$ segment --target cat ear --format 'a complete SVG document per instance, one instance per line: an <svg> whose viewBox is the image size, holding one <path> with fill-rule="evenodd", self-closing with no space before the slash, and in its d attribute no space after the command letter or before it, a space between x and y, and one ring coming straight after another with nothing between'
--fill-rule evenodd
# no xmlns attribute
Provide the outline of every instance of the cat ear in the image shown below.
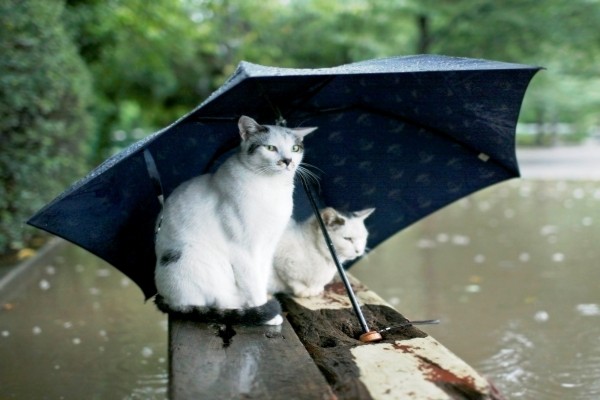
<svg viewBox="0 0 600 400"><path fill-rule="evenodd" d="M328 207L321 212L321 216L326 226L332 227L341 226L345 224L345 219L336 212L333 208L329 207Z"/></svg>
<svg viewBox="0 0 600 400"><path fill-rule="evenodd" d="M352 213L354 217L360 218L364 220L365 219L371 215L375 210L375 208L370 208L354 212Z"/></svg>
<svg viewBox="0 0 600 400"><path fill-rule="evenodd" d="M296 136L301 139L302 139L307 135L319 128L317 127L308 127L304 128L291 128L291 130L295 136Z"/></svg>
<svg viewBox="0 0 600 400"><path fill-rule="evenodd" d="M259 133L264 133L268 131L268 128L259 124L253 119L249 117L245 116L241 116L238 122L239 129L242 140L247 140L249 136Z"/></svg>

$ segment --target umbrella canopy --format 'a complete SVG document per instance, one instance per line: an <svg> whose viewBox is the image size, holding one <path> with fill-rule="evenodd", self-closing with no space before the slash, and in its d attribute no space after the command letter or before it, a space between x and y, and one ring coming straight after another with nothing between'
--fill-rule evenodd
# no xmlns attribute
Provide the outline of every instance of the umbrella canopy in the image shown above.
<svg viewBox="0 0 600 400"><path fill-rule="evenodd" d="M370 232L369 245L371 249L396 232L448 204L477 190L519 175L515 151L515 128L525 90L538 67L483 60L424 55L374 60L321 69L296 69L269 67L242 62L228 81L197 108L171 125L132 145L106 161L34 215L27 223L75 243L109 262L134 280L148 298L154 294L154 226L160 207L144 156L146 148L153 155L166 196L183 181L210 170L220 163L239 142L236 122L240 115L249 115L261 123L272 124L283 117L289 127L316 126L320 129L305 139L305 162L318 168L320 184L316 191L320 205L348 211L377 207L377 212L367 220ZM294 217L301 220L310 214L310 206L301 191L296 190Z"/></svg>

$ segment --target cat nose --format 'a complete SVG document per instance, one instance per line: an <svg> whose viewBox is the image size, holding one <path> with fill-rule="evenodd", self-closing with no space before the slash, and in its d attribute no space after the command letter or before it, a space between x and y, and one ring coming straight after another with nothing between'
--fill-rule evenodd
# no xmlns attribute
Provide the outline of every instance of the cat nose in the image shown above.
<svg viewBox="0 0 600 400"><path fill-rule="evenodd" d="M284 158L280 160L280 162L285 164L287 168L290 164L291 164L292 160L288 158Z"/></svg>

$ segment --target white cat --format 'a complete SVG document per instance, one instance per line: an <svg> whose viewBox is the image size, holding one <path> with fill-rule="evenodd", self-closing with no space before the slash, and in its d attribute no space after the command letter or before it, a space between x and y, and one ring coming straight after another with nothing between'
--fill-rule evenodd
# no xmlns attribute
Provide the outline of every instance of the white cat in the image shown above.
<svg viewBox="0 0 600 400"><path fill-rule="evenodd" d="M238 123L241 139L240 149L222 164L214 174L204 174L181 184L166 200L162 216L162 223L156 238L156 255L155 280L158 292L155 302L160 310L192 319L230 323L279 325L282 321L281 308L277 300L268 298L268 284L272 270L272 262L276 246L291 216L293 205L294 176L303 156L303 137L317 128L302 128L292 129L278 126L260 125L250 117L242 116Z"/></svg>
<svg viewBox="0 0 600 400"><path fill-rule="evenodd" d="M305 297L316 296L322 292L325 285L332 280L337 270L320 228L317 218L314 215L302 223L298 223L291 219L277 248L274 260L274 270L269 287L270 293L287 292L299 297ZM365 252L368 234L364 221L375 209L371 208L345 215L341 214L332 208L327 208L321 211L321 215L341 263L360 257Z"/></svg>

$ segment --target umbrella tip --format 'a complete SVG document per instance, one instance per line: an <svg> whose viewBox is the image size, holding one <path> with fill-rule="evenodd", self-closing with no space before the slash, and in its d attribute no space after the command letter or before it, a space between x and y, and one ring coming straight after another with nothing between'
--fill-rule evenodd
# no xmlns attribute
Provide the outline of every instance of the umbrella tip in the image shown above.
<svg viewBox="0 0 600 400"><path fill-rule="evenodd" d="M366 343L379 341L383 339L382 335L377 331L370 331L360 335L359 340L362 342Z"/></svg>

